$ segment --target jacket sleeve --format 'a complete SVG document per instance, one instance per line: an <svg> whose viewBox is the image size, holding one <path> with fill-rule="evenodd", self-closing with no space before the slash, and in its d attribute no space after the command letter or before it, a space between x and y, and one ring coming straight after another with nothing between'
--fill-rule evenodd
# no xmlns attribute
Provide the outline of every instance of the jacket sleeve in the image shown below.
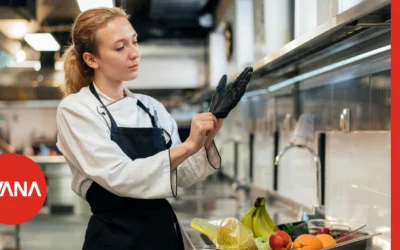
<svg viewBox="0 0 400 250"><path fill-rule="evenodd" d="M176 175L177 181L177 185L181 187L186 188L192 186L192 185L204 180L205 178L219 170L221 166L221 158L218 151L214 141L212 145L207 151L204 146L196 153L188 158L182 163L178 166ZM172 147L181 143L180 137L179 137L177 124L175 120L170 116L172 127L171 135L172 141Z"/></svg>
<svg viewBox="0 0 400 250"><path fill-rule="evenodd" d="M59 149L67 159L69 163L86 177L96 182L107 190L119 196L148 199L163 198L172 197L171 172L169 150L164 150L151 157L132 160L127 156L115 142L111 140L109 127L87 108L73 108L60 105L57 111L58 139L57 144Z"/></svg>

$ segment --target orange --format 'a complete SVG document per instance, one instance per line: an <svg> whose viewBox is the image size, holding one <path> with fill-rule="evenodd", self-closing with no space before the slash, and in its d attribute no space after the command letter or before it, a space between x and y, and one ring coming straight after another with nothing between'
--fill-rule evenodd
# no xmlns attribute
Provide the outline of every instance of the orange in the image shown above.
<svg viewBox="0 0 400 250"><path fill-rule="evenodd" d="M335 240L331 235L327 234L319 234L315 236L322 242L324 248L325 247L332 246L336 244L336 241Z"/></svg>
<svg viewBox="0 0 400 250"><path fill-rule="evenodd" d="M305 234L298 236L295 240L293 244L293 248L297 250L319 250L324 247L323 246L322 242L316 236L309 234Z"/></svg>

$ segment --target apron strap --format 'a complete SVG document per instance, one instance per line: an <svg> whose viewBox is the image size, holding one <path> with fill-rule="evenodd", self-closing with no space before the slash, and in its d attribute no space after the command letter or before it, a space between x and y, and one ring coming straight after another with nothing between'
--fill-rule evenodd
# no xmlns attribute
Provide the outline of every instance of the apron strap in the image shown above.
<svg viewBox="0 0 400 250"><path fill-rule="evenodd" d="M109 117L111 124L111 128L115 127L116 129L117 125L113 117L107 108L102 101L95 89L93 83L91 83L89 87L91 92L99 101L102 105L106 111Z"/></svg>
<svg viewBox="0 0 400 250"><path fill-rule="evenodd" d="M99 101L102 105L106 111L110 119L111 123L111 127L117 127L115 120L107 108L102 101L94 87L93 81L89 87L91 92ZM156 128L156 124L155 117L154 117L140 100L137 100L137 105L146 112L149 116L151 120L152 126Z"/></svg>
<svg viewBox="0 0 400 250"><path fill-rule="evenodd" d="M167 150L168 149L172 146L172 140L171 136L165 129L161 128L161 133L164 144ZM149 116L151 120L153 128L157 128L156 120L155 116L151 114L148 108L139 100L137 101L137 105L145 111Z"/></svg>
<svg viewBox="0 0 400 250"><path fill-rule="evenodd" d="M150 112L148 108L139 100L137 100L137 105L146 112L149 116L151 120L152 125L155 129L157 127L156 123L155 118Z"/></svg>

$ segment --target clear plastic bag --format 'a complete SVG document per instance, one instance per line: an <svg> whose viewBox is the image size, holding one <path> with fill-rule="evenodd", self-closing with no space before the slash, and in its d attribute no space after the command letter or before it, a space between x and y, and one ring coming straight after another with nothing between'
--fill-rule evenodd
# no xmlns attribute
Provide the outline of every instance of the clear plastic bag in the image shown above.
<svg viewBox="0 0 400 250"><path fill-rule="evenodd" d="M215 244L218 249L225 250L258 250L254 240L252 231L235 218L227 218L219 220L209 220L197 218L193 218L190 226L204 234Z"/></svg>

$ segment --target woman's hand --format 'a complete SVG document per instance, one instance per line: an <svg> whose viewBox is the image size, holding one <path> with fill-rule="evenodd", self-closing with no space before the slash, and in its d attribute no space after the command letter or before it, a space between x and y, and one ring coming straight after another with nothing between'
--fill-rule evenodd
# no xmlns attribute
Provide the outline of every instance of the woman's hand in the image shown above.
<svg viewBox="0 0 400 250"><path fill-rule="evenodd" d="M215 135L217 130L218 124L216 117L212 113L208 112L209 113L203 113L194 115L192 119L190 134L186 141L184 143L189 151L190 155L195 153L203 147L204 147L206 142L212 135L212 139Z"/></svg>
<svg viewBox="0 0 400 250"><path fill-rule="evenodd" d="M216 128L209 133L207 137L206 141L204 145L206 149L209 149L210 145L211 146L215 136L218 132L222 126L224 121L224 119L220 118L218 119L217 120L217 124Z"/></svg>

